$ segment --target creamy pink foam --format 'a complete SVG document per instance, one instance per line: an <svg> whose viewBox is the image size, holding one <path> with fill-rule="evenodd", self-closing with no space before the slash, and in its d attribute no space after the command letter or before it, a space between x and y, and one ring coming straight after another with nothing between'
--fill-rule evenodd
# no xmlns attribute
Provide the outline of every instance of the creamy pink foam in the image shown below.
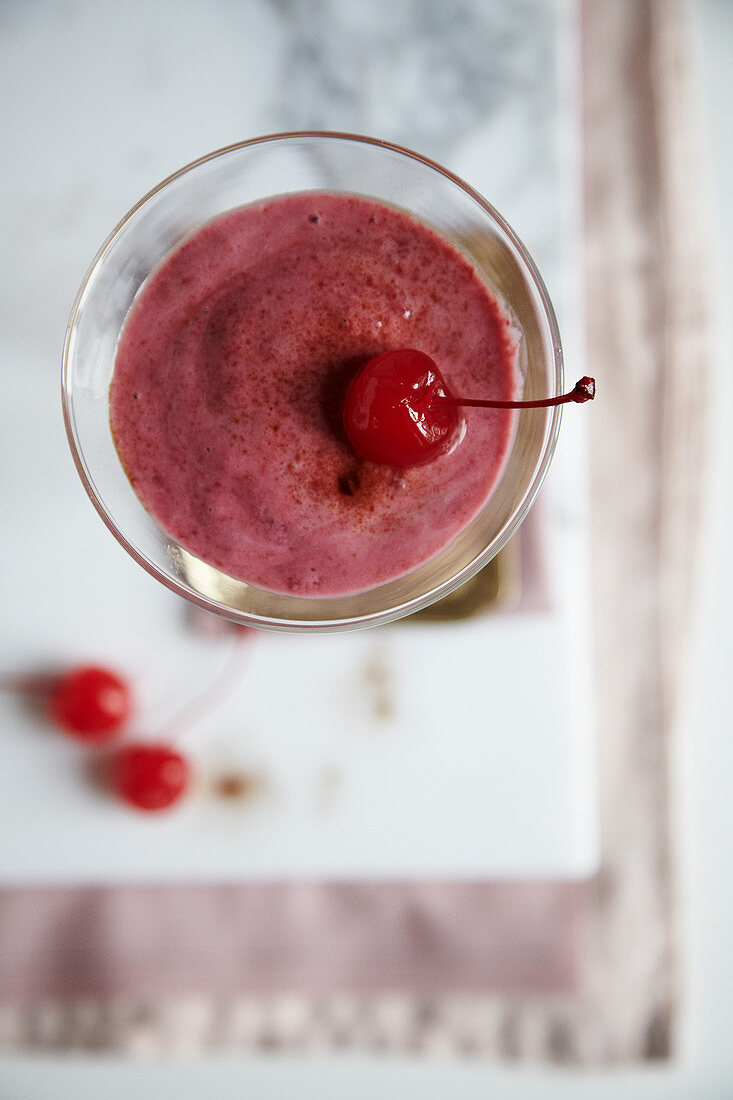
<svg viewBox="0 0 733 1100"><path fill-rule="evenodd" d="M513 436L513 414L502 410L466 410L467 431L458 448L426 466L399 471L362 462L351 449L340 422L343 397L350 378L364 361L392 347L415 347L434 357L453 392L511 400L517 393L516 334L504 309L470 264L452 245L402 211L350 195L299 193L232 211L197 230L151 275L132 308L122 333L110 393L111 426L121 460L140 500L174 541L224 573L269 590L303 596L327 596L364 590L405 574L443 549L483 506L498 478Z"/></svg>

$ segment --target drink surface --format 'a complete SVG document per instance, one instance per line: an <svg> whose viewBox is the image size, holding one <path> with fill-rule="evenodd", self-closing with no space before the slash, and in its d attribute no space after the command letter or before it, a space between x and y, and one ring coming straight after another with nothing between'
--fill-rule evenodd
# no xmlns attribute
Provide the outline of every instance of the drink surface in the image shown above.
<svg viewBox="0 0 733 1100"><path fill-rule="evenodd" d="M492 492L510 450L516 414L506 410L467 410L465 435L452 451L423 466L401 470L362 461L352 449L342 425L343 398L351 378L367 360L391 348L416 347L434 358L453 391L511 401L518 392L517 334L505 309L469 262L449 242L401 210L351 195L308 192L276 198L224 214L193 233L153 272L134 303L122 332L110 392L111 427L120 458L140 500L169 536L193 554L228 575L274 592L323 597L362 591L406 574L442 550L475 516Z"/></svg>

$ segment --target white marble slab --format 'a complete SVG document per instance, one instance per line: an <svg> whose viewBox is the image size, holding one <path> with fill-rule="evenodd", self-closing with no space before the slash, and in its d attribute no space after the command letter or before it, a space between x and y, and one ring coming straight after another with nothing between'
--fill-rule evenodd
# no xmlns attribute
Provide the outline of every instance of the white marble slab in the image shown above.
<svg viewBox="0 0 733 1100"><path fill-rule="evenodd" d="M0 543L4 596L0 667L15 672L95 658L120 667L141 685L140 732L152 730L225 660L226 643L188 630L183 604L137 568L105 530L82 492L65 445L58 396L59 359L67 313L86 266L109 229L143 192L178 166L211 149L258 133L305 127L345 129L397 140L437 158L470 180L508 217L536 255L559 308L574 378L583 373L578 321L577 122L572 92L575 22L570 2L394 0L390 3L204 0L55 3L36 1L0 13L1 137L6 165L0 180L0 335L4 393L0 487L6 521ZM397 627L355 636L309 639L262 636L237 692L191 737L190 748L205 774L237 762L265 776L262 796L246 808L216 802L203 785L183 809L157 821L140 820L110 802L85 780L86 756L15 699L0 697L0 796L6 825L0 834L0 882L269 877L579 877L594 868L596 847L589 698L586 690L588 622L576 582L585 570L586 505L581 418L568 414L558 461L545 494L553 607L547 611L446 626ZM441 678L425 677L425 666L441 668Z"/></svg>

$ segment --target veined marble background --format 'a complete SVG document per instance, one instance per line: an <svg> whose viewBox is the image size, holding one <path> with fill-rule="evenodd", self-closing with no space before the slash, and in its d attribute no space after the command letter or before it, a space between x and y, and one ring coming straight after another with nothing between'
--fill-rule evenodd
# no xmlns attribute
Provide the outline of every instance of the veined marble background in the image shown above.
<svg viewBox="0 0 733 1100"><path fill-rule="evenodd" d="M574 14L573 0L207 0L103 0L28 0L0 6L0 87L4 109L1 125L4 167L0 183L0 232L7 261L0 270L0 317L4 339L28 343L56 368L62 331L77 286L98 245L129 207L154 184L181 165L217 147L266 132L307 128L351 130L402 143L441 162L468 180L504 214L533 252L555 298L562 298L571 240L573 153L563 97L572 94L572 64L563 73L563 43Z"/></svg>

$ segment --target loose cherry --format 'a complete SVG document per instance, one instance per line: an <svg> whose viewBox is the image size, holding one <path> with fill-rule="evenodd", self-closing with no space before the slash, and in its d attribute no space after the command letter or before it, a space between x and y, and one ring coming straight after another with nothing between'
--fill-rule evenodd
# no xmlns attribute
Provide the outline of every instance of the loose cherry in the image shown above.
<svg viewBox="0 0 733 1100"><path fill-rule="evenodd" d="M51 718L64 732L82 741L99 742L110 740L120 732L130 715L132 707L132 695L128 684L122 677L107 669L96 666L80 666L66 673L51 686L48 705Z"/></svg>
<svg viewBox="0 0 733 1100"><path fill-rule="evenodd" d="M463 422L459 410L462 406L510 409L551 407L565 403L592 400L596 394L593 378L583 377L569 393L550 398L525 401L510 401L456 397L452 395L437 365L427 354L413 349L396 349L377 356L366 363L352 380L346 394L343 416L345 430L356 451L369 462L400 467L419 465L429 462L450 449L459 438Z"/></svg>
<svg viewBox="0 0 733 1100"><path fill-rule="evenodd" d="M137 809L149 812L166 810L180 800L189 788L191 777L190 765L180 753L166 744L153 744L138 743L125 746L117 753L112 766L112 789L119 798Z"/></svg>

